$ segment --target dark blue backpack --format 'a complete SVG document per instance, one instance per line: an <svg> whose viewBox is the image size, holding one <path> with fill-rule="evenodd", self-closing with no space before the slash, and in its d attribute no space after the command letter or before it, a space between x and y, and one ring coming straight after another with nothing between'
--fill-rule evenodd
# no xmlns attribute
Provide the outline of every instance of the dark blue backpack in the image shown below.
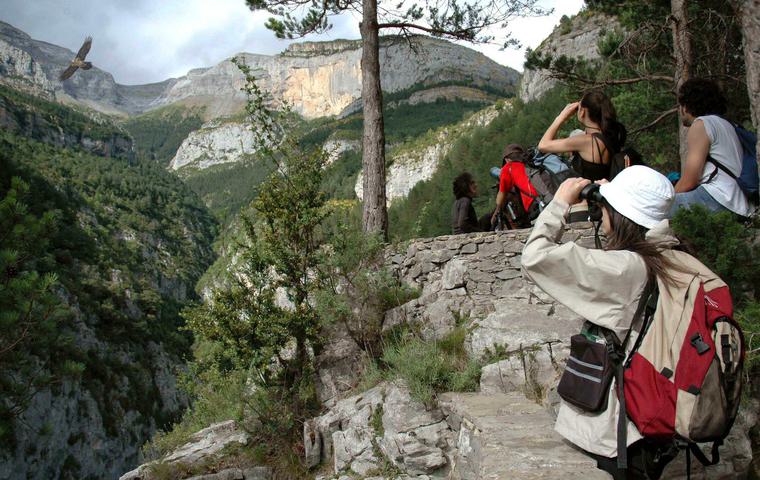
<svg viewBox="0 0 760 480"><path fill-rule="evenodd" d="M743 153L742 158L742 168L739 176L734 175L730 170L709 156L706 159L733 178L750 201L755 204L759 204L760 179L758 175L757 154L756 148L757 140L756 134L747 130L741 126L734 124L735 131L742 146ZM710 179L715 176L711 175Z"/></svg>

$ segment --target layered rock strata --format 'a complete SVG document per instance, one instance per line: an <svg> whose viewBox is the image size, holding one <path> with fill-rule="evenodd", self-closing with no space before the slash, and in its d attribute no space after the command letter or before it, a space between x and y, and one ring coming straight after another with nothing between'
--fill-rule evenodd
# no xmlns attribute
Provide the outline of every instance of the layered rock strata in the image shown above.
<svg viewBox="0 0 760 480"><path fill-rule="evenodd" d="M57 78L74 56L74 51L34 39L7 23L0 22L0 82L52 96L61 101L74 101L99 111L114 114L136 114L176 102L183 102L206 106L206 114L210 119L240 112L247 97L241 90L246 79L230 58L210 67L193 69L182 77L152 84L128 86L116 83L111 75L95 66L91 70L78 72L63 83ZM236 56L250 67L263 90L271 93L273 102L289 102L294 110L307 118L338 115L361 98L361 46L359 41L338 40L331 42L309 42L292 45L281 54L274 56L241 53ZM489 91L513 92L519 79L518 72L498 64L476 51L441 40L428 37L413 37L414 49L403 39L387 37L381 40L381 80L384 92L397 92L417 85L462 84L471 87L488 87Z"/></svg>
<svg viewBox="0 0 760 480"><path fill-rule="evenodd" d="M569 24L557 26L550 36L535 50L539 53L557 58L561 56L587 60L598 60L601 56L598 49L598 41L606 33L621 28L620 23L613 17L601 14L589 14L581 13L572 18ZM526 103L540 97L558 83L548 71L526 69L520 82L519 93L520 99Z"/></svg>

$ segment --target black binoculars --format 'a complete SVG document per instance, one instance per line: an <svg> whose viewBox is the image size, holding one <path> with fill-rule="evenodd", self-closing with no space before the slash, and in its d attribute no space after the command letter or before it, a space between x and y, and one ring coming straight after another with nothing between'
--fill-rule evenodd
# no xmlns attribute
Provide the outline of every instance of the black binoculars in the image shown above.
<svg viewBox="0 0 760 480"><path fill-rule="evenodd" d="M601 206L601 202L603 198L600 192L600 184L592 183L583 188L579 195L580 199L588 201L588 220L594 222L601 221L602 217Z"/></svg>
<svg viewBox="0 0 760 480"><path fill-rule="evenodd" d="M583 188L583 189L580 193L580 199L585 200L590 204L595 203L600 203L603 197L600 192L600 185L595 183L591 183Z"/></svg>

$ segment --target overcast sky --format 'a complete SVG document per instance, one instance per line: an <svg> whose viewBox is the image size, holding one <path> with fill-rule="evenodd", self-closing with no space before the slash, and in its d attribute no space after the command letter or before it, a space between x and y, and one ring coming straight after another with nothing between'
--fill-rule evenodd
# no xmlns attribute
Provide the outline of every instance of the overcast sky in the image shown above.
<svg viewBox="0 0 760 480"><path fill-rule="evenodd" d="M93 37L93 47L88 58L100 68L113 74L117 82L124 84L144 84L181 76L193 68L211 66L239 52L274 54L283 50L290 42L279 40L263 26L269 14L262 12L252 13L241 0L0 0L0 19L24 31L34 38L52 43L76 51L87 34ZM581 9L584 0L542 0L543 7L554 7L554 14L546 17L518 19L509 23L513 34L524 46L521 50L512 49L501 51L495 46L486 45L473 47L500 63L522 71L525 47L535 47L550 33L563 14L572 15ZM357 17L346 15L332 18L333 28L327 35L311 36L306 40L354 39L359 37Z"/></svg>

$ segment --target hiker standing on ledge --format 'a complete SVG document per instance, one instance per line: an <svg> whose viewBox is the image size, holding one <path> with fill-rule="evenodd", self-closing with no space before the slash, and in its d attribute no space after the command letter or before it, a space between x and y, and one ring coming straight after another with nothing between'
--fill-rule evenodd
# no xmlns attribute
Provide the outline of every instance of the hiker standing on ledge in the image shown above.
<svg viewBox="0 0 760 480"><path fill-rule="evenodd" d="M521 260L524 274L548 294L594 325L609 329L622 343L630 329L637 309L649 282L656 278L669 278L665 269L671 265L669 251L679 243L671 231L667 219L675 192L667 178L648 167L634 166L624 170L611 182L601 185L602 226L609 242L604 250L586 248L573 242L559 244L564 231L566 214L571 205L579 203L581 190L591 183L589 179L571 178L563 182L550 203L539 216L523 251ZM555 427L556 431L596 459L598 467L612 474L614 479L658 479L664 467L678 453L658 448L642 437L635 425L626 417L628 470L619 470L616 463L619 402L613 387L606 394L606 407L595 413L590 413L562 400ZM627 353L636 340L637 332L626 345Z"/></svg>

